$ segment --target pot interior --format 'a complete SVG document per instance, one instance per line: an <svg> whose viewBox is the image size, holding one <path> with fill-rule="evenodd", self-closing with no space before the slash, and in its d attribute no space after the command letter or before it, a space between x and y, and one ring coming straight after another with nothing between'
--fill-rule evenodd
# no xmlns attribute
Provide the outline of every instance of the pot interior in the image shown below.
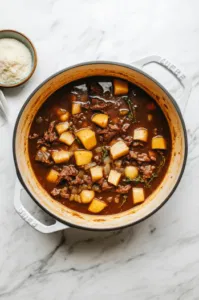
<svg viewBox="0 0 199 300"><path fill-rule="evenodd" d="M84 228L93 229L112 229L117 228L135 223L147 217L155 211L165 202L177 185L181 176L183 170L186 157L186 149L185 130L182 121L175 103L169 94L157 84L154 80L144 73L127 65L122 65L115 63L97 62L78 65L62 71L41 84L33 93L26 102L19 115L15 130L14 143L15 162L20 181L35 201L49 213L62 222ZM147 92L157 103L161 108L165 115L169 124L172 140L172 147L171 160L166 174L163 180L156 190L146 199L144 203L127 211L119 214L104 216L95 216L76 212L64 206L52 198L42 187L37 180L31 167L28 152L28 138L30 127L35 115L40 107L51 94L70 82L90 76L110 76L119 77L133 83Z"/></svg>

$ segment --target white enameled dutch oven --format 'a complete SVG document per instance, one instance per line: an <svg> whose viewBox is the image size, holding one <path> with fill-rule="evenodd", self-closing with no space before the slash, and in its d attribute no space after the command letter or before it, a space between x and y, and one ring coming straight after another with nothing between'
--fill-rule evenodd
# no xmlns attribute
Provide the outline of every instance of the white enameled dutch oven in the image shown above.
<svg viewBox="0 0 199 300"><path fill-rule="evenodd" d="M14 130L13 143L13 150L14 160L19 181L16 182L14 204L15 208L21 217L33 227L39 231L45 233L53 232L67 228L71 226L89 230L109 230L118 229L135 224L147 218L157 211L171 196L179 183L183 173L185 166L187 154L187 139L185 127L181 112L185 106L188 99L191 88L191 83L180 70L166 60L158 56L150 56L130 65L119 63L102 61L90 62L79 64L65 69L50 77L34 90L23 106L18 116ZM42 187L37 180L31 167L28 151L28 139L30 127L35 115L40 107L52 93L69 83L75 80L81 79L90 76L115 76L126 80L138 86L147 92L157 103L161 108L165 115L168 121L172 138L172 151L170 164L167 172L163 180L159 186L146 200L142 205L138 206L119 214L105 216L95 215L90 215L76 212L64 206L52 198ZM183 96L179 102L181 110L176 102L163 86L154 79L142 71L143 66L152 62L154 62L162 66L172 73L178 80L184 88ZM20 200L21 192L23 188L42 209L50 215L54 217L56 221L52 226L46 226L37 220L25 209Z"/></svg>

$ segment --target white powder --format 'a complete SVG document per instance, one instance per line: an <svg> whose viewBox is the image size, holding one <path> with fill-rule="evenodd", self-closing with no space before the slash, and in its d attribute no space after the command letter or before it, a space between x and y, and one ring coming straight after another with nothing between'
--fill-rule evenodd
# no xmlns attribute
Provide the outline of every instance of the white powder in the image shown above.
<svg viewBox="0 0 199 300"><path fill-rule="evenodd" d="M0 40L0 83L3 84L8 85L12 85L20 82L26 78L27 78L30 73L32 69L32 59L31 54L28 48L22 43L15 39L9 38L3 38L1 39Z"/></svg>

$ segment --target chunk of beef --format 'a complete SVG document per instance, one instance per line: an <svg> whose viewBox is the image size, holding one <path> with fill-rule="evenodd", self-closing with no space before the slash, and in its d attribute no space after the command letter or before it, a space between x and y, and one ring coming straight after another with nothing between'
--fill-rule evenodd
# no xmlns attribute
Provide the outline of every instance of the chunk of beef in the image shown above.
<svg viewBox="0 0 199 300"><path fill-rule="evenodd" d="M62 170L62 173L67 176L77 176L78 172L78 170L72 165L67 165L69 166L64 166Z"/></svg>
<svg viewBox="0 0 199 300"><path fill-rule="evenodd" d="M107 103L101 100L94 98L92 98L90 108L92 110L102 110L106 108L111 104L109 103Z"/></svg>
<svg viewBox="0 0 199 300"><path fill-rule="evenodd" d="M129 123L125 123L122 127L122 129L121 129L123 133L126 133L130 126L130 124Z"/></svg>
<svg viewBox="0 0 199 300"><path fill-rule="evenodd" d="M131 188L131 186L129 183L128 185L124 185L126 186L119 185L117 189L116 190L117 193L124 194L128 193Z"/></svg>
<svg viewBox="0 0 199 300"><path fill-rule="evenodd" d="M53 122L50 122L48 130L44 132L44 137L45 141L52 143L53 142L57 140L58 138L58 137L55 131L55 127L56 121L51 121Z"/></svg>
<svg viewBox="0 0 199 300"><path fill-rule="evenodd" d="M128 147L129 146L131 145L133 141L133 137L131 136L126 136L124 139L124 140Z"/></svg>
<svg viewBox="0 0 199 300"><path fill-rule="evenodd" d="M68 188L66 187L65 187L61 189L60 194L60 195L62 198L69 199L70 195L68 192Z"/></svg>
<svg viewBox="0 0 199 300"><path fill-rule="evenodd" d="M93 159L97 164L101 164L102 160L102 154L100 153L96 155L93 157Z"/></svg>
<svg viewBox="0 0 199 300"><path fill-rule="evenodd" d="M52 196L56 197L60 195L60 190L62 189L56 188L55 188L50 192Z"/></svg>
<svg viewBox="0 0 199 300"><path fill-rule="evenodd" d="M81 112L72 116L72 122L74 122L74 120L79 120L79 119L83 120L84 119L83 116L84 114Z"/></svg>
<svg viewBox="0 0 199 300"><path fill-rule="evenodd" d="M103 139L105 142L109 142L112 138L120 132L120 127L116 124L109 124L107 128L103 129L98 128L97 131L98 134L103 135Z"/></svg>
<svg viewBox="0 0 199 300"><path fill-rule="evenodd" d="M29 139L35 139L39 137L39 134L35 133L34 132L31 136L31 134L29 135Z"/></svg>
<svg viewBox="0 0 199 300"><path fill-rule="evenodd" d="M49 133L47 130L44 134L44 138L46 141L51 143L57 140L58 138L56 133L55 132Z"/></svg>
<svg viewBox="0 0 199 300"><path fill-rule="evenodd" d="M88 185L92 185L92 181L91 176L87 175L84 175L83 177L84 183Z"/></svg>
<svg viewBox="0 0 199 300"><path fill-rule="evenodd" d="M68 192L68 188L66 187L62 187L64 188L55 188L51 191L51 195L55 197L58 197L59 196L65 199L69 199L70 198L70 194Z"/></svg>
<svg viewBox="0 0 199 300"><path fill-rule="evenodd" d="M111 130L116 131L120 131L120 127L116 124L109 124L109 126L108 126Z"/></svg>
<svg viewBox="0 0 199 300"><path fill-rule="evenodd" d="M96 82L93 82L89 84L89 91L90 95L102 95L103 93L103 88L100 84Z"/></svg>
<svg viewBox="0 0 199 300"><path fill-rule="evenodd" d="M132 150L130 152L131 159L132 158L136 160L141 163L142 162L150 162L151 160L147 153L139 153Z"/></svg>
<svg viewBox="0 0 199 300"><path fill-rule="evenodd" d="M51 159L51 157L50 153L46 151L38 150L36 154L35 159L36 161L41 162L47 165L52 165L53 163Z"/></svg>
<svg viewBox="0 0 199 300"><path fill-rule="evenodd" d="M115 137L117 135L117 131L108 131L108 132L104 134L104 141L107 142L111 141L113 137Z"/></svg>
<svg viewBox="0 0 199 300"><path fill-rule="evenodd" d="M77 176L78 172L78 170L72 165L67 165L69 166L64 166L62 170L59 175L58 179L58 183L59 182L63 180L71 181L74 179L70 177L74 177Z"/></svg>
<svg viewBox="0 0 199 300"><path fill-rule="evenodd" d="M149 162L150 160L150 158L147 153L139 153L137 156L137 161L142 162Z"/></svg>
<svg viewBox="0 0 199 300"><path fill-rule="evenodd" d="M112 190L113 186L112 186L105 180L104 179L101 185L102 191L105 191Z"/></svg>
<svg viewBox="0 0 199 300"><path fill-rule="evenodd" d="M46 142L47 141L43 138L41 138L37 140L37 148L40 148L40 146L44 146L49 147L51 146L50 143Z"/></svg>
<svg viewBox="0 0 199 300"><path fill-rule="evenodd" d="M81 178L77 176L72 182L73 185L82 185L84 182L85 181Z"/></svg>
<svg viewBox="0 0 199 300"><path fill-rule="evenodd" d="M141 167L139 169L142 174L142 175L144 179L148 179L151 178L152 175L156 167L152 165L147 165L143 166L139 166Z"/></svg>
<svg viewBox="0 0 199 300"><path fill-rule="evenodd" d="M157 156L156 152L155 152L151 150L148 151L149 156L152 161L156 161L157 160Z"/></svg>
<svg viewBox="0 0 199 300"><path fill-rule="evenodd" d="M143 143L138 141L134 141L132 145L134 147L142 147L145 145Z"/></svg>

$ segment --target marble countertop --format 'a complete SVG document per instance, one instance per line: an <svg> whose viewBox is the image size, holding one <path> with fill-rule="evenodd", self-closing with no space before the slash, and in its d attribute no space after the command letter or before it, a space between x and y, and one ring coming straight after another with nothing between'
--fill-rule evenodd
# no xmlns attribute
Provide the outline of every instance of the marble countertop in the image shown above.
<svg viewBox="0 0 199 300"><path fill-rule="evenodd" d="M4 90L10 108L10 122L0 127L0 299L6 300L41 300L45 299L52 300L66 299L71 300L91 299L142 300L199 300L199 125L199 22L198 15L199 1L174 0L162 1L154 0L126 1L114 0L89 0L81 1L49 0L37 1L11 0L1 2L0 28L5 29L15 29L24 33L33 41L38 52L38 68L30 81L22 87ZM19 110L27 97L39 83L58 70L76 63L92 60L109 60L130 63L145 56L154 54L164 56L181 68L192 81L192 91L184 114L189 140L189 154L185 173L177 190L165 206L154 215L136 226L113 232L99 233L71 229L47 235L37 232L21 219L14 210L13 204L14 186L16 178L12 156L11 146L13 126ZM181 95L182 91L176 81L159 67L150 66L145 70L154 76L178 99ZM34 205L27 195L23 194L23 200L37 217L49 222L49 218Z"/></svg>

